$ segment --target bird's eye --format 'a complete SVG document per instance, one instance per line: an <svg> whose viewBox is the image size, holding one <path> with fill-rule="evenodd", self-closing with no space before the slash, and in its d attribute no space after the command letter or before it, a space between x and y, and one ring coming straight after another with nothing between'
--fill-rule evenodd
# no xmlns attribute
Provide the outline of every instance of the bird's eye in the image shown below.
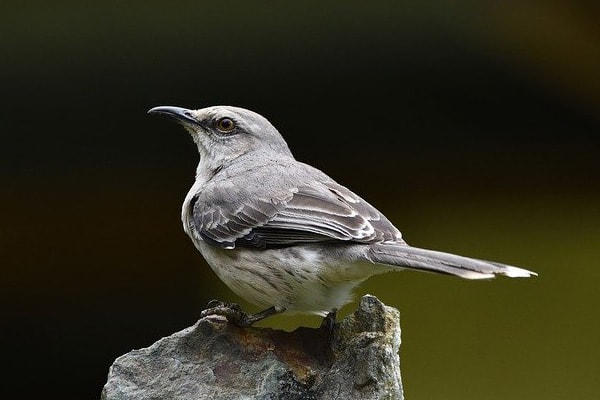
<svg viewBox="0 0 600 400"><path fill-rule="evenodd" d="M226 117L219 119L216 123L216 127L220 132L224 133L228 133L234 130L236 126L234 121L231 118Z"/></svg>

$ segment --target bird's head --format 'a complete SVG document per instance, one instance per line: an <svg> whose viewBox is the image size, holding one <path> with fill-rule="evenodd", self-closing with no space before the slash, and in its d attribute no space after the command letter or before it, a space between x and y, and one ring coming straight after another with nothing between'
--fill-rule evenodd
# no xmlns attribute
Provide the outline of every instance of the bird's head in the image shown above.
<svg viewBox="0 0 600 400"><path fill-rule="evenodd" d="M285 141L276 129L267 119L256 113L243 108L228 106L216 106L195 110L171 106L160 106L150 109L148 113L166 115L176 120L190 133L197 146L202 159L211 164L223 165L241 156L246 155L261 157L292 157L291 153Z"/></svg>

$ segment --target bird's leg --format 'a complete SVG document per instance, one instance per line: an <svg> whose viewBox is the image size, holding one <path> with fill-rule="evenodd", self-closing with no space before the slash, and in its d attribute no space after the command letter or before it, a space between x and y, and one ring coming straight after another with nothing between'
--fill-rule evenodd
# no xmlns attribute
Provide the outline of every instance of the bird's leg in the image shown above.
<svg viewBox="0 0 600 400"><path fill-rule="evenodd" d="M249 315L243 312L243 319L236 323L239 327L246 327L251 325L261 320L279 313L283 312L285 310L279 310L274 306L254 314Z"/></svg>
<svg viewBox="0 0 600 400"><path fill-rule="evenodd" d="M255 314L248 314L244 312L238 304L232 303L227 303L217 300L213 300L208 303L207 308L200 313L202 318L212 315L217 315L224 316L230 322L240 327L247 327L261 320L284 311L285 310L279 310L274 306Z"/></svg>
<svg viewBox="0 0 600 400"><path fill-rule="evenodd" d="M325 329L328 331L329 335L331 335L335 327L337 313L337 309L334 309L326 315L323 320L321 325L321 329Z"/></svg>
<svg viewBox="0 0 600 400"><path fill-rule="evenodd" d="M337 309L334 309L328 313L324 318L321 324L320 329L322 333L325 337L328 351L331 351L333 343L334 334L335 328L336 323Z"/></svg>

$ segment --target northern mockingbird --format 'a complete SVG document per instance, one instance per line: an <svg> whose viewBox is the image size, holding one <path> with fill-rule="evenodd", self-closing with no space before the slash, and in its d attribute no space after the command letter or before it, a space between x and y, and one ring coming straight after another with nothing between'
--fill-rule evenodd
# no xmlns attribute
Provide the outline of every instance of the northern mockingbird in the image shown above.
<svg viewBox="0 0 600 400"><path fill-rule="evenodd" d="M217 106L194 110L170 106L151 108L148 113L167 115L183 125L197 145L200 156L195 182L186 197L182 209L182 223L185 231L216 274L230 289L242 298L266 309L258 314L246 315L237 306L213 301L202 315L219 314L241 326L247 326L266 317L283 312L297 312L330 315L352 299L352 289L372 275L408 269L453 275L469 279L483 279L501 275L512 277L527 277L537 274L522 268L409 246L402 238L400 231L380 212L366 201L319 170L295 159L282 136L268 120L255 112L231 106Z"/></svg>

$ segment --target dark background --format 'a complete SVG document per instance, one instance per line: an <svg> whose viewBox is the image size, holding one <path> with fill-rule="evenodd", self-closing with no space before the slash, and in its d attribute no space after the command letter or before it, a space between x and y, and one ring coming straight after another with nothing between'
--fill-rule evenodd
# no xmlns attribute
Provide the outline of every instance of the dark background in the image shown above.
<svg viewBox="0 0 600 400"><path fill-rule="evenodd" d="M545 1L459 2L266 2L218 1L162 2L4 2L0 8L0 135L0 243L3 364L2 394L22 398L57 395L65 399L98 398L113 358L195 323L204 304L212 298L240 301L212 274L181 229L180 206L192 181L198 153L187 134L174 124L146 113L154 105L174 105L196 108L219 104L240 105L265 115L278 127L299 159L319 167L366 198L397 224L410 244L524 266L540 273L537 279L475 282L411 272L373 277L358 292L373 293L402 312L403 342L401 354L405 392L410 399L590 399L599 397L598 259L600 242L600 7L597 2ZM291 330L299 324L319 325L318 318L277 317L262 324Z"/></svg>

